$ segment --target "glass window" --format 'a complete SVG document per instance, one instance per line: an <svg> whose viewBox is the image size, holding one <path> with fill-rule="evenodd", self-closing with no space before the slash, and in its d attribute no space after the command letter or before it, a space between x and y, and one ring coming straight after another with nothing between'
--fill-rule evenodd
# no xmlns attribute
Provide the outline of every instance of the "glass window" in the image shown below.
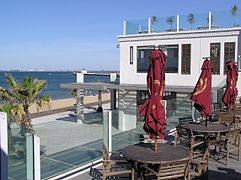
<svg viewBox="0 0 241 180"><path fill-rule="evenodd" d="M225 42L224 57L224 72L225 74L227 70L226 67L226 62L230 61L231 60L235 60L235 42L227 42L226 44Z"/></svg>
<svg viewBox="0 0 241 180"><path fill-rule="evenodd" d="M145 73L148 71L149 67L149 57L154 46L140 46L142 47L137 47L137 72L142 73L142 72ZM168 73L178 73L178 45L169 45L164 47L168 48L167 49L167 60L165 68L165 72Z"/></svg>
<svg viewBox="0 0 241 180"><path fill-rule="evenodd" d="M182 47L182 71L181 69L182 74L190 74L190 69L191 53L191 44L183 44Z"/></svg>
<svg viewBox="0 0 241 180"><path fill-rule="evenodd" d="M130 46L130 64L133 64L133 46Z"/></svg>
<svg viewBox="0 0 241 180"><path fill-rule="evenodd" d="M210 46L210 57L212 64L213 70L213 74L220 74L220 48L221 44L219 43L211 43Z"/></svg>

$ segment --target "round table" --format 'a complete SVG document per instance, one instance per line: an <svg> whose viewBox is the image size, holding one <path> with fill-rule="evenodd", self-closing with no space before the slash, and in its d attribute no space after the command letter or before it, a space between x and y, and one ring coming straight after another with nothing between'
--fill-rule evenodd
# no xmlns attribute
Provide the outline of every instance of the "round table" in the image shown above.
<svg viewBox="0 0 241 180"><path fill-rule="evenodd" d="M203 125L205 124L195 123L189 123L187 124L183 124L182 127L185 128L190 129L195 132L204 133L220 133L227 132L231 129L230 128L222 124L218 123L207 123L207 126Z"/></svg>
<svg viewBox="0 0 241 180"><path fill-rule="evenodd" d="M154 144L148 143L146 144L140 144L132 145L128 146L121 150L121 154L127 159L133 161L141 163L145 163L158 164L162 163L175 161L184 159L188 159L189 155L189 149L185 147L179 145L175 146L168 144L158 144L158 152L154 152Z"/></svg>
<svg viewBox="0 0 241 180"><path fill-rule="evenodd" d="M241 111L213 111L212 114L221 115L235 115L240 116L241 115Z"/></svg>

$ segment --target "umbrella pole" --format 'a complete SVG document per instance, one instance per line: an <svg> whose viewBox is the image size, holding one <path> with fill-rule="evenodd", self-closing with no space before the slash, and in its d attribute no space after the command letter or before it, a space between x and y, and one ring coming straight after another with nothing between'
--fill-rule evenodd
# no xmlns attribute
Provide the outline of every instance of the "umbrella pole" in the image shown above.
<svg viewBox="0 0 241 180"><path fill-rule="evenodd" d="M157 138L155 138L154 143L154 148L156 154L158 151L158 147Z"/></svg>

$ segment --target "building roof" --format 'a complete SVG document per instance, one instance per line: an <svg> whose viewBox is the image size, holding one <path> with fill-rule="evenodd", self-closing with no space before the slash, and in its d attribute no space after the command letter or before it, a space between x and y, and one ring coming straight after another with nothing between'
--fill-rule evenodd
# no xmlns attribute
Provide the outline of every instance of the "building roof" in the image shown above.
<svg viewBox="0 0 241 180"><path fill-rule="evenodd" d="M147 86L143 84L114 84L110 83L94 82L87 82L85 83L75 83L61 84L60 87L63 88L68 89L72 89L76 88L78 89L97 90L109 90L114 89L119 90L123 89L128 90L147 90ZM182 86L170 85L166 85L165 87L165 91L173 92L186 93L192 93L195 86ZM214 90L216 90L223 87L214 87L216 88L211 88Z"/></svg>

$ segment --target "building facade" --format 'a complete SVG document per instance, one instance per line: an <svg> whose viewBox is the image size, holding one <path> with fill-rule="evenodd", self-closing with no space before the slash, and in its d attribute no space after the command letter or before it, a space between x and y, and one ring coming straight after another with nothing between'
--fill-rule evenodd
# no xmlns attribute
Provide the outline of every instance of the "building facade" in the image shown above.
<svg viewBox="0 0 241 180"><path fill-rule="evenodd" d="M201 72L201 66L206 57L210 57L213 65L213 76L212 87L217 88L223 88L226 83L225 63L230 60L233 60L238 63L239 58L241 54L241 28L231 28L227 29L202 30L192 31L166 32L160 33L125 35L119 36L120 50L120 84L146 84L146 77L149 64L149 55L151 50L156 46L167 49L166 78L166 86L195 86ZM238 89L241 93L241 83L240 76L238 84Z"/></svg>

